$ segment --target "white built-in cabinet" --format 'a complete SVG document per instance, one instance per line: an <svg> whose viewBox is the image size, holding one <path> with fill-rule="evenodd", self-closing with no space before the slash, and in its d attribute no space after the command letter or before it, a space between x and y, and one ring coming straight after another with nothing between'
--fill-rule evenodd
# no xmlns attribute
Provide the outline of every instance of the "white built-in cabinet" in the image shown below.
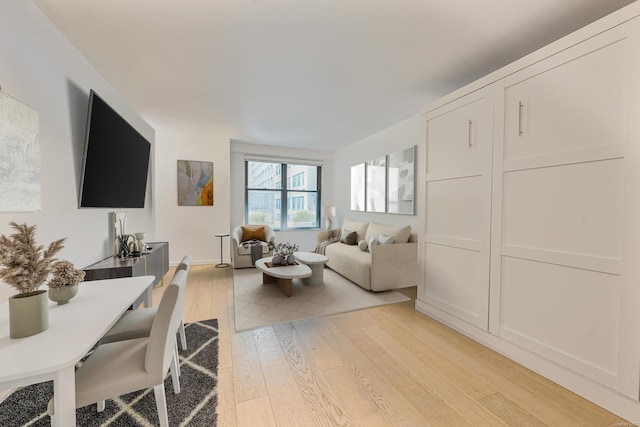
<svg viewBox="0 0 640 427"><path fill-rule="evenodd" d="M422 267L416 308L448 324L623 416L637 410L640 391L640 31L640 6L631 5L425 108L426 167Z"/></svg>
<svg viewBox="0 0 640 427"><path fill-rule="evenodd" d="M427 113L427 152L426 197L425 260L426 266L425 283L429 284L423 288L421 297L432 304L484 330L488 329L491 204L491 196L493 129L493 92L490 86L464 96L434 111Z"/></svg>

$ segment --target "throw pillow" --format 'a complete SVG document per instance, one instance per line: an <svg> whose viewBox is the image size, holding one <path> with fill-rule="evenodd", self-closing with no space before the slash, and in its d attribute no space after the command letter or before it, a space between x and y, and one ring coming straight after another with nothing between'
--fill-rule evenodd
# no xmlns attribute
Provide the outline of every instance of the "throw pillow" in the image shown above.
<svg viewBox="0 0 640 427"><path fill-rule="evenodd" d="M365 236L368 225L368 223L365 223L348 220L345 220L342 227L342 231L344 234L345 230L356 231L357 235L357 241L365 239Z"/></svg>
<svg viewBox="0 0 640 427"><path fill-rule="evenodd" d="M346 244L349 245L355 245L357 242L357 233L354 231L347 230L343 230L342 233L341 242Z"/></svg>
<svg viewBox="0 0 640 427"><path fill-rule="evenodd" d="M370 236L368 242L368 248L369 252L371 252L373 247L374 247L380 244L379 243L378 239L374 236Z"/></svg>
<svg viewBox="0 0 640 427"><path fill-rule="evenodd" d="M394 226L376 223L372 222L367 229L365 237L365 240L367 240L372 236L378 236L382 235L394 237L394 243L407 243L409 239L411 231L411 226Z"/></svg>
<svg viewBox="0 0 640 427"><path fill-rule="evenodd" d="M388 236L380 235L377 240L378 240L379 244L382 245L393 244L394 242L394 238L390 236Z"/></svg>
<svg viewBox="0 0 640 427"><path fill-rule="evenodd" d="M242 226L242 242L250 240L256 240L265 241L265 230L264 226Z"/></svg>
<svg viewBox="0 0 640 427"><path fill-rule="evenodd" d="M362 240L358 242L358 246L361 251L366 252L368 249L368 245L367 241L363 240Z"/></svg>

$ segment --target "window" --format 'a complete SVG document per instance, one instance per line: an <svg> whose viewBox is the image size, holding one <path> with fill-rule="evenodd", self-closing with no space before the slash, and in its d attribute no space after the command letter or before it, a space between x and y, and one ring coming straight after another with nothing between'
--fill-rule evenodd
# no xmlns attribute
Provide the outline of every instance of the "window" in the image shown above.
<svg viewBox="0 0 640 427"><path fill-rule="evenodd" d="M275 229L285 229L318 228L320 217L319 206L321 167L317 166L301 165L269 162L245 161L246 186L245 193L245 223L250 224L266 224Z"/></svg>

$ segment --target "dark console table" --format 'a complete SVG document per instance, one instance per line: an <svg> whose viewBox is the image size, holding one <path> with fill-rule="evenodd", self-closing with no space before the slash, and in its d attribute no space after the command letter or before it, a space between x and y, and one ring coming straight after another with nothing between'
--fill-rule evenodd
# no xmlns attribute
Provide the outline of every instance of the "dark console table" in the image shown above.
<svg viewBox="0 0 640 427"><path fill-rule="evenodd" d="M152 285L157 286L168 271L169 267L169 242L153 242L146 244L150 251L138 257L130 257L122 259L114 256L105 259L88 266L83 269L86 273L84 281L151 275L156 276Z"/></svg>

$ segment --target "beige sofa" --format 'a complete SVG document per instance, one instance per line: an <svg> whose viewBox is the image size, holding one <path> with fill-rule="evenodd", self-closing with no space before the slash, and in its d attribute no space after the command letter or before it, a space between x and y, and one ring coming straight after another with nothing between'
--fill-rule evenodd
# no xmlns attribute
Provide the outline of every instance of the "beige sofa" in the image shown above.
<svg viewBox="0 0 640 427"><path fill-rule="evenodd" d="M373 237L378 237L382 235L392 237L395 242L391 244L373 246L370 251L362 251L357 244L353 245L347 245L341 241L326 246L325 254L329 259L327 266L338 273L364 288L373 291L380 291L408 287L417 285L417 234L411 231L410 226L400 227L374 223L363 223L346 220L342 228L342 239L346 231L357 232L357 242L368 241ZM317 237L318 242L326 240L330 232L326 230L319 233Z"/></svg>

